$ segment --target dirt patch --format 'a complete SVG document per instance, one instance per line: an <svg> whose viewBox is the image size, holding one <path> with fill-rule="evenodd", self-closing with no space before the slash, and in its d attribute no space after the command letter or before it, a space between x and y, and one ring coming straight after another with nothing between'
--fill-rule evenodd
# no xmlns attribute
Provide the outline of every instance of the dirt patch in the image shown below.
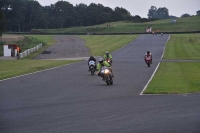
<svg viewBox="0 0 200 133"><path fill-rule="evenodd" d="M84 57L89 57L90 53L88 48L85 45L85 41L79 38L77 38L73 36L57 36L53 38L57 40L57 43L52 46L48 48L41 54L34 58L37 59L50 59L67 58Z"/></svg>
<svg viewBox="0 0 200 133"><path fill-rule="evenodd" d="M1 39L1 41L8 43L10 42L17 41L24 39L24 36L14 35L3 35Z"/></svg>

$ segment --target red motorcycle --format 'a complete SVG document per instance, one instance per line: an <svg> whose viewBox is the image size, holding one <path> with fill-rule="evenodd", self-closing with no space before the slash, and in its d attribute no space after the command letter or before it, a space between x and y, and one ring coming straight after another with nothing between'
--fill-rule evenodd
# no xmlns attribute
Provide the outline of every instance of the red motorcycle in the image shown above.
<svg viewBox="0 0 200 133"><path fill-rule="evenodd" d="M146 56L145 60L147 65L149 66L147 67L150 67L151 61L151 56Z"/></svg>

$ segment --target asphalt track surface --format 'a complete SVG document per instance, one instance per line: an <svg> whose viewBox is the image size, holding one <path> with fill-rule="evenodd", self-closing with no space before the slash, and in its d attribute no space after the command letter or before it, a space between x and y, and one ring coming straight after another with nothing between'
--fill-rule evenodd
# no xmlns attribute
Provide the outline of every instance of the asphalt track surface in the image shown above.
<svg viewBox="0 0 200 133"><path fill-rule="evenodd" d="M150 78L161 58L165 44L168 38L168 35L163 36L141 35L134 41L125 47L113 53L113 69L115 78L113 86L107 86L99 76L91 76L88 70L86 61L58 68L4 81L0 81L0 133L134 133L200 133L200 94L170 95L139 95ZM153 53L153 64L149 69L144 62L143 57L147 49Z"/></svg>

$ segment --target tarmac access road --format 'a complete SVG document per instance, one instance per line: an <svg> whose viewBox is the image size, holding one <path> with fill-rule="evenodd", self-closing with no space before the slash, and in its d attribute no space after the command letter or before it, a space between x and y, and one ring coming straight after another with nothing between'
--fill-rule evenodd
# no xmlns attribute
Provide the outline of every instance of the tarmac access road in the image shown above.
<svg viewBox="0 0 200 133"><path fill-rule="evenodd" d="M91 76L88 71L87 60L77 63L29 75L3 81L0 82L0 133L134 133L200 133L200 94L170 95L139 95L152 75L154 71L161 59L166 42L169 37L168 35L161 36L145 35L140 35L137 39L125 47L113 53L113 70L115 78L113 86L107 86L99 76ZM144 55L149 49L153 54L153 63L149 69L144 61Z"/></svg>

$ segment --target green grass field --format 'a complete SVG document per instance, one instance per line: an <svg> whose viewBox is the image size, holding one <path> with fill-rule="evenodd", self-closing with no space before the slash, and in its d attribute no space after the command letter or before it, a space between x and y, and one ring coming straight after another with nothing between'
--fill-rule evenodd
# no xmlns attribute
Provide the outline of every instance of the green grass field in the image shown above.
<svg viewBox="0 0 200 133"><path fill-rule="evenodd" d="M33 43L36 47L39 43L43 43L43 47L37 51L36 51L32 53L28 56L25 58L23 59L31 59L38 55L47 48L51 46L56 43L56 40L53 39L53 36L49 35L26 35L26 37L31 38L35 38L35 40L38 40ZM29 46L29 48L32 48L32 46Z"/></svg>
<svg viewBox="0 0 200 133"><path fill-rule="evenodd" d="M200 92L200 63L198 62L162 62L152 81L151 81L149 85L144 93L147 94L176 94L193 93ZM173 35L172 34L171 39L167 44L167 46L165 52L164 59L175 59L180 60L184 59L191 60L200 60L200 34L187 34L183 35Z"/></svg>
<svg viewBox="0 0 200 133"><path fill-rule="evenodd" d="M161 64L153 79L150 83L148 87L144 93L147 94L176 94L193 93L200 92L200 63L191 63L187 62L183 63L173 62L163 62L165 63L161 63Z"/></svg>
<svg viewBox="0 0 200 133"><path fill-rule="evenodd" d="M50 68L65 65L70 63L79 62L77 61L59 61L41 60L11 60L13 61L7 60L0 60L0 80L8 78L25 74L34 72L39 71Z"/></svg>
<svg viewBox="0 0 200 133"><path fill-rule="evenodd" d="M153 30L158 30L161 32L179 32L196 31L200 31L200 16L194 16L196 17L177 18L177 23L170 23L171 20L173 20L174 19L159 20L155 21L142 23L124 22L117 22L107 23L99 25L83 27L77 27L58 29L35 29L38 31L49 33L86 33L90 32L95 33L122 33L126 32L139 33L144 33L146 28L146 27L151 26ZM107 25L110 25L110 27L107 27Z"/></svg>
<svg viewBox="0 0 200 133"><path fill-rule="evenodd" d="M97 36L77 36L85 40L86 42L86 46L90 49L90 53L93 55L97 56L101 56L105 54L106 51L112 52L120 48L134 40L137 36L135 35L112 35L108 36L104 35L100 36L101 35Z"/></svg>
<svg viewBox="0 0 200 133"><path fill-rule="evenodd" d="M173 59L192 60L200 60L200 34L181 34L179 35L171 35L171 39L170 39L168 44L167 44L165 53L164 58L165 59Z"/></svg>
<svg viewBox="0 0 200 133"><path fill-rule="evenodd" d="M20 60L0 60L0 80L3 79L9 78L15 76L17 76L38 71L39 71L50 68L68 64L70 63L79 62L77 61L60 61L54 60L56 61L44 60L30 60L34 57L41 53L43 50L52 45L56 42L52 37L53 36L45 35L25 35L26 38L24 40L17 42L22 47L22 51L35 46L39 44L39 43L43 43L45 45L41 49L37 51L32 53L27 57Z"/></svg>

